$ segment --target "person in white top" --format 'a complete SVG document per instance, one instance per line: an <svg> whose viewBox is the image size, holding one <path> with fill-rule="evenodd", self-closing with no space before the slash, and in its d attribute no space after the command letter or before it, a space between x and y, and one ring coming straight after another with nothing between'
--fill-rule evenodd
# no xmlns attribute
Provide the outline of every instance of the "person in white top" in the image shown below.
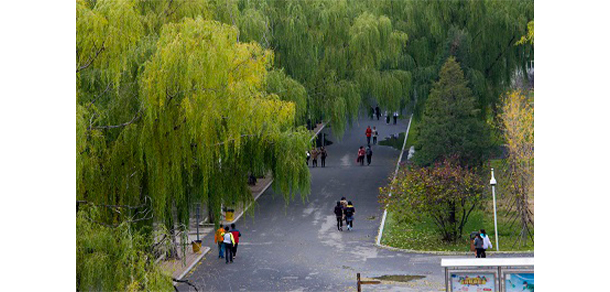
<svg viewBox="0 0 610 292"><path fill-rule="evenodd" d="M233 254L232 250L235 243L235 241L232 233L230 232L229 231L229 227L225 225L225 233L223 236L223 243L225 246L225 259L227 264L228 264L230 260L231 264L233 261Z"/></svg>
<svg viewBox="0 0 610 292"><path fill-rule="evenodd" d="M377 127L373 127L372 134L373 140L373 144L376 145L377 143L378 132L376 128Z"/></svg>
<svg viewBox="0 0 610 292"><path fill-rule="evenodd" d="M489 237L484 229L480 229L480 234L483 240L483 247L482 258L485 258L486 256L485 251L488 249L494 248L493 247L489 238Z"/></svg>

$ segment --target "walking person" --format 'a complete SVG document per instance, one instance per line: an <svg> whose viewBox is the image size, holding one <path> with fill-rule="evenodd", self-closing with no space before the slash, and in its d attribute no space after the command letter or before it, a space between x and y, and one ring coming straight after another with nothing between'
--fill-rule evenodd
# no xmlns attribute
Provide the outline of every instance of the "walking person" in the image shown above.
<svg viewBox="0 0 610 292"><path fill-rule="evenodd" d="M376 106L375 108L375 112L377 119L378 121L380 117L381 112L380 114L380 110L379 106Z"/></svg>
<svg viewBox="0 0 610 292"><path fill-rule="evenodd" d="M374 126L372 131L373 143L375 145L377 144L378 132L375 126Z"/></svg>
<svg viewBox="0 0 610 292"><path fill-rule="evenodd" d="M389 116L387 111L385 111L386 124L388 124L389 126L390 120L390 116Z"/></svg>
<svg viewBox="0 0 610 292"><path fill-rule="evenodd" d="M318 149L313 149L311 153L312 159L312 167L317 167L317 158L319 154L320 153L316 150Z"/></svg>
<svg viewBox="0 0 610 292"><path fill-rule="evenodd" d="M346 221L345 214L345 210L347 207L348 202L345 197L342 197L340 201L341 206L342 210L342 220L345 221Z"/></svg>
<svg viewBox="0 0 610 292"><path fill-rule="evenodd" d="M480 229L480 232L479 230L482 240L483 238L483 250L481 256L482 258L486 258L486 250L492 248L494 248L493 247L489 238L489 237L484 229Z"/></svg>
<svg viewBox="0 0 610 292"><path fill-rule="evenodd" d="M476 258L481 258L484 253L483 243L483 239L479 233L477 233L474 241L474 245L476 250Z"/></svg>
<svg viewBox="0 0 610 292"><path fill-rule="evenodd" d="M367 162L367 166L370 165L372 156L372 150L370 146L367 146L366 152Z"/></svg>
<svg viewBox="0 0 610 292"><path fill-rule="evenodd" d="M355 211L355 209L351 201L348 201L348 203L344 211L347 223L347 230L352 230L353 228L353 222Z"/></svg>
<svg viewBox="0 0 610 292"><path fill-rule="evenodd" d="M394 111L393 120L394 125L398 124L397 123L397 119L399 115L397 111L395 113Z"/></svg>
<svg viewBox="0 0 610 292"><path fill-rule="evenodd" d="M240 230L236 229L236 226L233 222L231 225L231 232L235 241L234 246L233 244L232 254L233 258L236 258L238 243L239 245L239 239L241 236Z"/></svg>
<svg viewBox="0 0 610 292"><path fill-rule="evenodd" d="M372 131L370 127L371 126L367 126L367 128L365 132L365 134L367 138L367 145L370 145L371 139Z"/></svg>
<svg viewBox="0 0 610 292"><path fill-rule="evenodd" d="M340 201L337 201L337 204L334 209L334 212L336 216L337 223L337 227L339 231L343 231L342 227L343 225L343 206L342 206Z"/></svg>
<svg viewBox="0 0 610 292"><path fill-rule="evenodd" d="M235 240L232 233L230 232L229 231L229 226L225 226L225 232L223 236L223 242L225 250L225 260L226 264L228 264L230 260L231 264L233 261L233 247L235 243Z"/></svg>
<svg viewBox="0 0 610 292"><path fill-rule="evenodd" d="M220 228L216 231L215 235L214 242L218 244L219 253L219 257L217 258L224 258L224 256L225 250L224 252L223 238L225 231L225 230L221 225Z"/></svg>
<svg viewBox="0 0 610 292"><path fill-rule="evenodd" d="M357 162L359 162L363 167L364 163L365 151L363 146L360 146L358 153L358 155Z"/></svg>
<svg viewBox="0 0 610 292"><path fill-rule="evenodd" d="M375 110L372 106L370 107L371 111L371 120L373 120L375 116Z"/></svg>
<svg viewBox="0 0 610 292"><path fill-rule="evenodd" d="M325 148L323 147L322 146L320 151L321 161L321 167L325 167L325 161L327 156L327 152Z"/></svg>

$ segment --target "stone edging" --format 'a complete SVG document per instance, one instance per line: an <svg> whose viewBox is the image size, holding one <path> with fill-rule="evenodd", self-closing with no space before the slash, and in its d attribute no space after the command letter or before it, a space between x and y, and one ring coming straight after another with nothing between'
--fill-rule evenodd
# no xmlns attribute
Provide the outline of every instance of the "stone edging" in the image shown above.
<svg viewBox="0 0 610 292"><path fill-rule="evenodd" d="M200 255L198 256L196 260L194 260L192 264L183 271L183 273L176 279L181 280L198 262L212 249L209 247L203 247L201 248L205 250L202 250Z"/></svg>
<svg viewBox="0 0 610 292"><path fill-rule="evenodd" d="M387 210L384 210L382 221L379 228L379 231L375 245L382 248L394 251L398 251L408 253L424 254L447 255L470 255L474 252L439 251L424 251L408 249L402 249L389 246L381 244L381 236L382 238L385 222L387 215ZM408 135L413 115L412 114L405 134L405 138L401 152L399 158L395 172L394 179L398 170L400 162L402 158ZM531 250L526 251L489 251L490 254L508 254L531 253L535 252Z"/></svg>
<svg viewBox="0 0 610 292"><path fill-rule="evenodd" d="M405 133L405 137L403 142L403 146L400 153L398 161L396 167L393 180L395 179L399 168L400 162L401 162L404 151L408 137L408 135L410 128L413 116L413 114L412 113ZM384 211L380 225L378 234L376 238L376 245L378 246L382 246L381 241L385 224L385 223L387 216L387 209L384 209Z"/></svg>
<svg viewBox="0 0 610 292"><path fill-rule="evenodd" d="M202 252L192 264L184 270L180 276L176 279L181 280L204 256L212 249L209 247L202 247ZM232 222L228 222L228 224L233 222L237 222L243 214L247 211L254 201L255 201L270 187L273 182L272 178L271 181L265 186L248 206L242 210L242 211ZM325 127L328 122L324 122L321 127L314 135L310 140L310 141L314 139ZM157 261L161 260L160 257Z"/></svg>
<svg viewBox="0 0 610 292"><path fill-rule="evenodd" d="M402 249L389 246L380 244L375 244L379 247L389 250L402 252L407 253L422 254L445 255L471 255L475 252L468 251L470 252L447 251L426 251L407 249ZM529 253L533 254L535 252L530 250L526 251L494 251L490 250L485 253L492 254L514 254Z"/></svg>

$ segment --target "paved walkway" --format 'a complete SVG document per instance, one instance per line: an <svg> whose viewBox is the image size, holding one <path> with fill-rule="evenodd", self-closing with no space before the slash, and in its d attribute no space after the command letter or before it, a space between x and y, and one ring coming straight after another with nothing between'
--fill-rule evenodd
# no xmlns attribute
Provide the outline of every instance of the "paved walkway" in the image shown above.
<svg viewBox="0 0 610 292"><path fill-rule="evenodd" d="M203 245L212 247L212 251L206 255L190 274L184 277L204 291L356 291L356 273L360 272L364 279L386 275L418 275L424 278L406 283L388 283L363 286L363 291L444 291L444 274L439 260L450 256L415 254L379 248L374 244L383 211L377 201L378 188L386 184L395 167L400 150L384 146L374 146L372 164L368 166L360 166L355 163L358 146L366 145L365 129L367 125L376 126L381 138L404 131L406 127L406 121L399 121L399 125L386 125L384 121L362 119L355 122L352 128L347 130L341 143L332 134L332 127L323 129L333 143L328 148L327 168L311 168L311 193L306 201L297 198L287 204L281 195L274 193L270 187L260 197L254 206L254 216L245 215L238 220L237 225L242 234L239 245L238 256L233 264L227 264L218 258L218 251L213 242L213 236L203 237ZM337 232L333 208L342 195L354 203L356 210L354 231ZM190 287L181 283L178 287L179 291L195 291Z"/></svg>

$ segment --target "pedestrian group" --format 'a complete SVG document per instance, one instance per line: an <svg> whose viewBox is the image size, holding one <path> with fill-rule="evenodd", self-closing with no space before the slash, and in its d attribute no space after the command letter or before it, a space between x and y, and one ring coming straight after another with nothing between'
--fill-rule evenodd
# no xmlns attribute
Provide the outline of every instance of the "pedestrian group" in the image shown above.
<svg viewBox="0 0 610 292"><path fill-rule="evenodd" d="M337 205L335 206L334 211L337 221L337 227L339 231L343 231L343 221L345 221L348 231L353 229L353 222L355 213L355 209L351 201L347 201L345 197L342 197L340 201L337 201Z"/></svg>
<svg viewBox="0 0 610 292"><path fill-rule="evenodd" d="M224 258L226 263L233 263L233 259L236 258L237 250L239 242L241 235L240 231L236 228L235 224L231 224L229 230L229 226L220 227L216 232L215 237L215 241L218 245L219 253L219 258Z"/></svg>
<svg viewBox="0 0 610 292"><path fill-rule="evenodd" d="M488 249L493 247L489 238L489 237L484 229L480 229L479 233L477 233L475 238L474 241L474 246L476 250L476 258L486 258L486 253L484 252Z"/></svg>

